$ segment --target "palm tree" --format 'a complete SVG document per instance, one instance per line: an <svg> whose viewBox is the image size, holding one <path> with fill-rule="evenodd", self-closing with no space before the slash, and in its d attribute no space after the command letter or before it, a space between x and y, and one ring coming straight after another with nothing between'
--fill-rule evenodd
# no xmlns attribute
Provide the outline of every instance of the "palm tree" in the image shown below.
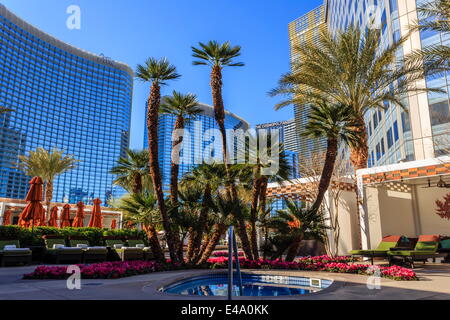
<svg viewBox="0 0 450 320"><path fill-rule="evenodd" d="M281 254L287 250L287 254L285 260L289 262L293 261L297 255L300 247L301 241L306 238L319 240L323 241L325 239L327 226L322 215L318 210L304 209L299 206L295 201L287 201L287 209L277 211L278 215L271 220L270 227L276 230L283 240L283 245L277 254Z"/></svg>
<svg viewBox="0 0 450 320"><path fill-rule="evenodd" d="M136 151L128 149L126 157L120 157L116 166L111 169L110 174L118 175L113 184L119 185L125 189L134 193L140 193L143 191L144 187L149 185L149 154L148 150Z"/></svg>
<svg viewBox="0 0 450 320"><path fill-rule="evenodd" d="M247 165L247 169L251 169L251 173L249 176L251 180L251 198L250 221L250 225L251 229L250 234L250 240L252 249L253 257L255 260L259 259L259 251L257 239L257 228L256 224L258 220L258 208L263 212L265 212L267 187L269 181L285 181L289 179L290 167L287 161L283 145L277 142L276 144L272 145L272 140L269 133L268 138L267 145L261 146L259 136L249 135L249 144L256 146L256 150L252 150L252 148L248 147L249 157L256 160L254 165L252 164ZM273 165L277 165L279 170L267 171L273 173L270 175L264 172L264 169L268 169ZM270 157L272 150L278 152L278 157ZM273 163L275 161L278 163Z"/></svg>
<svg viewBox="0 0 450 320"><path fill-rule="evenodd" d="M418 13L421 18L420 22L415 23L412 30L441 32L446 33L450 33L450 0L434 0L423 4L417 8ZM448 71L450 67L449 63L450 59L450 47L446 45L435 44L415 51L406 57L406 61L414 65L423 63L426 72L436 72Z"/></svg>
<svg viewBox="0 0 450 320"><path fill-rule="evenodd" d="M311 112L309 117L309 121L304 130L303 135L315 138L325 138L327 142L327 148L325 160L319 183L317 196L315 201L310 210L319 210L323 200L324 196L330 185L337 156L339 142L341 141L352 147L356 147L361 143L363 143L358 135L359 129L354 123L355 117L353 108L349 106L339 105L329 105L325 102L318 105L311 106Z"/></svg>
<svg viewBox="0 0 450 320"><path fill-rule="evenodd" d="M408 38L403 38L383 50L380 30L370 28L363 32L354 26L334 36L328 32L323 32L317 44L311 43L296 48L302 60L293 67L293 71L289 74L282 76L277 89L272 90L271 95L286 94L291 97L277 105L276 109L292 104L302 105L327 103L331 105L351 106L355 111L355 124L358 129L358 134L364 143L351 146L351 161L355 170L367 168L368 152L368 137L364 119L366 112L372 109L385 109L385 103L389 102L402 108L406 108L402 97L411 92L432 91L423 87L418 87L417 81L423 79L423 69L419 66L402 63L396 59L396 53Z"/></svg>
<svg viewBox="0 0 450 320"><path fill-rule="evenodd" d="M157 228L161 226L161 219L158 210L156 197L150 191L145 191L141 193L134 193L126 195L119 200L116 207L125 213L124 219L133 223L134 224L140 224L147 235L153 255L157 261L165 263L165 258L157 236Z"/></svg>
<svg viewBox="0 0 450 320"><path fill-rule="evenodd" d="M240 67L245 65L241 62L233 62L233 59L241 56L241 46L236 46L232 47L229 41L222 44L216 41L209 41L207 44L199 43L200 48L192 47L193 55L197 60L193 61L193 65L206 65L211 67L210 81L215 117L217 123L222 137L223 157L228 178L227 187L228 185L228 197L238 202L238 195L235 187L234 182L231 178L229 170L229 156L227 146L227 142L226 131L224 122L225 118L225 111L222 93L222 69L225 67ZM252 257L249 239L245 229L245 222L241 212L236 212L234 214L239 223L238 228L238 233L245 253L248 258ZM239 205L235 207L239 210Z"/></svg>
<svg viewBox="0 0 450 320"><path fill-rule="evenodd" d="M214 198L213 205L212 207L215 214L215 223L213 227L213 231L211 235L210 239L203 253L201 258L198 262L199 265L206 263L209 258L216 247L218 245L221 238L225 233L228 227L232 225L233 220L230 214L232 212L236 212L237 206L242 207L238 209L242 211L243 204L239 201L237 202L227 197L220 194L217 194Z"/></svg>
<svg viewBox="0 0 450 320"><path fill-rule="evenodd" d="M205 233L212 200L212 194L217 192L220 187L224 182L223 178L225 175L225 170L223 165L212 163L214 164L202 164L195 168L191 172L184 176L181 182L181 186L183 190L188 189L202 189L203 191L201 206L198 218L198 222L195 227L191 235L192 239L192 242L187 253L187 261L195 263L200 259L199 255L201 243Z"/></svg>
<svg viewBox="0 0 450 320"><path fill-rule="evenodd" d="M46 185L45 190L45 203L47 208L47 212L51 212L51 203L53 196L53 184L56 177L66 172L75 168L78 161L71 155L64 155L64 151L56 149L49 151L43 148L38 148L34 151L30 151L28 155L19 157L20 161L19 168L29 176L37 176L41 177Z"/></svg>
<svg viewBox="0 0 450 320"><path fill-rule="evenodd" d="M233 62L233 59L240 56L241 47L237 46L231 47L230 41L222 44L216 41L209 41L207 44L199 43L200 48L192 47L193 57L199 59L194 61L193 60L193 65L208 65L211 67L210 84L212 91L212 96L216 122L218 125L222 135L223 149L223 155L225 164L229 164L225 126L224 122L225 118L225 111L222 93L222 69L227 66L232 67L240 67L245 65L241 62Z"/></svg>
<svg viewBox="0 0 450 320"><path fill-rule="evenodd" d="M173 97L166 97L164 103L161 105L160 112L174 115L176 118L174 130L184 130L186 124L203 111L198 106L197 96L193 94L187 94L185 95L176 91L173 91ZM180 135L177 140L173 141L172 149L171 176L170 192L171 196L171 200L174 205L176 205L178 201L178 183L179 167L178 154L174 154L174 152L178 146L182 144L183 140L183 135Z"/></svg>
<svg viewBox="0 0 450 320"><path fill-rule="evenodd" d="M165 205L164 199L164 195L162 187L162 181L158 157L158 117L161 101L161 86L166 84L167 81L177 79L181 76L176 72L176 67L170 64L166 58L158 60L153 58L149 58L144 65L137 65L136 78L144 82L151 82L150 94L148 100L147 124L149 149L149 159L150 173L158 203L164 229L166 233L170 256L172 262L178 262L177 249L178 237L172 232L170 222Z"/></svg>

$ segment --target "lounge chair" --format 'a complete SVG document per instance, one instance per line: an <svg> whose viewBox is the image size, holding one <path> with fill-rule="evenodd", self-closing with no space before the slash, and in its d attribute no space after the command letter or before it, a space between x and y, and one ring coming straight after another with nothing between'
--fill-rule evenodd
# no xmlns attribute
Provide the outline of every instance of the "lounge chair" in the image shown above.
<svg viewBox="0 0 450 320"><path fill-rule="evenodd" d="M87 238L85 237L69 236L70 247L76 247L81 248L83 252L82 258L83 262L102 262L106 261L107 257L108 251L106 247L94 247L90 246Z"/></svg>
<svg viewBox="0 0 450 320"><path fill-rule="evenodd" d="M438 251L438 253L442 254L446 254L444 262L446 263L450 263L450 238L448 237L442 237Z"/></svg>
<svg viewBox="0 0 450 320"><path fill-rule="evenodd" d="M132 247L127 247L124 241L118 238L105 237L105 241L106 245L109 249L113 259L117 260L118 259L122 261L139 260L144 260L144 253L142 248Z"/></svg>
<svg viewBox="0 0 450 320"><path fill-rule="evenodd" d="M396 247L400 241L401 240L401 236L385 236L379 245L376 249L368 250L354 250L349 253L354 257L366 257L371 259L371 263L373 266L374 262L374 258L377 257L384 257L384 258L388 257L387 253L388 253L390 249Z"/></svg>
<svg viewBox="0 0 450 320"><path fill-rule="evenodd" d="M144 242L142 239L138 238L129 238L127 239L128 247L133 248L131 247L141 248L143 249L144 257L143 255L144 260L148 261L149 260L154 260L154 256L152 251L150 247L146 247Z"/></svg>
<svg viewBox="0 0 450 320"><path fill-rule="evenodd" d="M414 268L414 261L420 261L426 263L428 259L435 259L439 257L443 257L446 255L437 252L439 245L439 235L421 235L419 239L414 249L414 250L391 249L388 253L389 261L389 266L398 263L403 264L407 264Z"/></svg>
<svg viewBox="0 0 450 320"><path fill-rule="evenodd" d="M66 243L64 238L60 236L44 235L43 238L45 242L46 248L46 256L51 258L57 264L68 261L73 262L79 263L82 261L83 253L83 249L75 247L66 247Z"/></svg>
<svg viewBox="0 0 450 320"><path fill-rule="evenodd" d="M30 264L32 260L32 251L27 248L21 248L19 240L10 240L2 239L0 242L0 251L1 265L2 267L8 264L17 264L19 263Z"/></svg>

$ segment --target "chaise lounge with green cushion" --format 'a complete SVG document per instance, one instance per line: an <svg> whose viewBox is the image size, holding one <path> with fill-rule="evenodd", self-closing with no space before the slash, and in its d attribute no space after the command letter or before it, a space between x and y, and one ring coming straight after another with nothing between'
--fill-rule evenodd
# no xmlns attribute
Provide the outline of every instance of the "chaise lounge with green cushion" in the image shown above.
<svg viewBox="0 0 450 320"><path fill-rule="evenodd" d="M115 260L120 259L121 261L140 260L144 260L144 253L142 248L132 247L127 247L124 241L118 238L110 237L105 237L105 243L108 248L110 253Z"/></svg>
<svg viewBox="0 0 450 320"><path fill-rule="evenodd" d="M371 259L371 263L373 266L374 262L374 258L377 257L387 257L390 249L396 247L400 241L402 237L400 236L385 236L379 245L376 249L368 250L353 250L349 253L354 257L367 257Z"/></svg>
<svg viewBox="0 0 450 320"><path fill-rule="evenodd" d="M446 256L444 262L449 263L450 261L450 238L446 237L442 237L438 251L438 252L442 254L446 254Z"/></svg>
<svg viewBox="0 0 450 320"><path fill-rule="evenodd" d="M437 252L439 246L439 242L440 238L438 235L421 235L419 239L414 249L415 250L398 250L392 249L388 253L389 260L389 264L392 265L399 262L408 264L414 269L414 261L421 261L424 263L431 258L444 257L446 254L441 254Z"/></svg>
<svg viewBox="0 0 450 320"><path fill-rule="evenodd" d="M102 262L106 261L107 257L108 251L106 247L93 247L89 245L89 241L86 237L74 236L69 236L69 242L71 247L77 247L81 248L83 252L82 261L85 262Z"/></svg>
<svg viewBox="0 0 450 320"><path fill-rule="evenodd" d="M27 248L21 248L19 240L14 240L0 239L0 253L1 265L2 267L8 264L14 264L21 263L30 264L32 260L32 251Z"/></svg>
<svg viewBox="0 0 450 320"><path fill-rule="evenodd" d="M46 250L45 256L52 259L57 264L68 261L73 262L79 263L82 261L83 253L83 249L74 247L66 247L66 243L65 238L60 236L54 235L44 235L43 238L45 242Z"/></svg>
<svg viewBox="0 0 450 320"><path fill-rule="evenodd" d="M131 247L141 248L143 249L144 257L143 255L144 260L154 260L154 256L152 251L150 247L146 247L144 242L142 239L138 238L129 238L127 239L128 247L133 248Z"/></svg>

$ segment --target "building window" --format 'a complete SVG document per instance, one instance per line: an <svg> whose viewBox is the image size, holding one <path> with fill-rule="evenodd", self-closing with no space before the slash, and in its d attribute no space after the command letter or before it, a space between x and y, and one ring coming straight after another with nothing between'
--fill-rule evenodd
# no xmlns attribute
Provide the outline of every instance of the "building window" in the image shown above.
<svg viewBox="0 0 450 320"><path fill-rule="evenodd" d="M392 128L390 128L387 132L387 139L388 149L390 149L392 147L393 143L393 135Z"/></svg>

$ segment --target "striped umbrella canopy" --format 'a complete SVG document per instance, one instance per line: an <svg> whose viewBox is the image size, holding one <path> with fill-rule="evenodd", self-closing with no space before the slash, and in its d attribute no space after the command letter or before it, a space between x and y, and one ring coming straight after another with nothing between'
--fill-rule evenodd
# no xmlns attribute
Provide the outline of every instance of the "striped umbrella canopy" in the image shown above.
<svg viewBox="0 0 450 320"><path fill-rule="evenodd" d="M113 230L115 230L117 227L117 223L116 219L113 219L111 222L111 227L109 227Z"/></svg>
<svg viewBox="0 0 450 320"><path fill-rule="evenodd" d="M100 199L99 200L98 198L93 201L94 204L89 223L89 227L96 228L102 228L102 220L100 204L102 203Z"/></svg>
<svg viewBox="0 0 450 320"><path fill-rule="evenodd" d="M48 226L51 227L56 227L57 229L58 225L57 221L58 219L58 207L53 207L51 210L50 214L50 218L48 222Z"/></svg>
<svg viewBox="0 0 450 320"><path fill-rule="evenodd" d="M72 224L72 228L73 227L81 228L84 227L84 210L85 206L83 202L81 201L77 203L77 210L75 218Z"/></svg>
<svg viewBox="0 0 450 320"><path fill-rule="evenodd" d="M67 205L64 205L61 215L60 227L62 228L67 227L71 227L70 218L70 208L71 208L69 204L65 204Z"/></svg>
<svg viewBox="0 0 450 320"><path fill-rule="evenodd" d="M12 211L10 210L6 210L4 213L3 218L2 225L5 226L11 225Z"/></svg>
<svg viewBox="0 0 450 320"><path fill-rule="evenodd" d="M34 227L39 220L45 215L44 208L41 203L43 199L43 180L39 177L33 177L29 183L30 184L30 188L25 200L29 203L22 212L19 217L20 223L23 224L25 223L29 225L31 222L31 227Z"/></svg>

